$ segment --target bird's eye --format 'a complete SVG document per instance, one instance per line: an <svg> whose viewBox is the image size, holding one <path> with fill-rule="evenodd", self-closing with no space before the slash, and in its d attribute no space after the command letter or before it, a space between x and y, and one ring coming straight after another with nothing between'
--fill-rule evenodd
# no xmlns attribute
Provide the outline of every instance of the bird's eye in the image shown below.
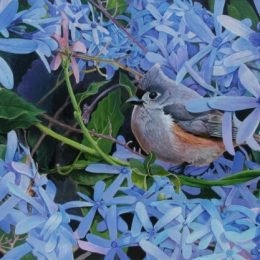
<svg viewBox="0 0 260 260"><path fill-rule="evenodd" d="M151 92L150 91L149 96L150 99L154 99L159 95L155 92Z"/></svg>

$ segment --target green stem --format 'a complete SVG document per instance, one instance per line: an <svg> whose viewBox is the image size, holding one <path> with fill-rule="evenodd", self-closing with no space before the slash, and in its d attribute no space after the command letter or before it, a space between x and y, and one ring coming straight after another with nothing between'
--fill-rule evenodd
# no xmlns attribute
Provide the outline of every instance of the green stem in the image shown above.
<svg viewBox="0 0 260 260"><path fill-rule="evenodd" d="M183 185L185 185L195 187L202 187L223 186L235 185L236 184L244 183L258 177L260 177L260 171L258 170L251 170L249 171L245 171L217 180L213 180L197 179L197 178L180 175L178 175L178 177Z"/></svg>
<svg viewBox="0 0 260 260"><path fill-rule="evenodd" d="M59 134L45 126L39 123L35 125L38 129L47 135L52 137L55 139L80 151L88 154L91 155L98 157L100 155L92 148L90 148L82 144L81 144ZM129 163L112 157L113 156L108 156L109 158L119 165L125 166L129 166Z"/></svg>
<svg viewBox="0 0 260 260"><path fill-rule="evenodd" d="M72 140L57 133L45 126L39 123L35 125L37 128L47 135L52 137L57 140L62 142L76 149L85 153L87 153L94 156L98 156L98 155L95 150L79 143Z"/></svg>
<svg viewBox="0 0 260 260"><path fill-rule="evenodd" d="M100 148L90 134L84 123L81 115L81 111L76 100L71 83L69 78L69 74L68 67L69 69L69 64L67 61L64 69L65 73L65 79L68 91L71 101L72 105L74 109L74 113L75 117L78 122L80 127L82 130L83 134L90 143L95 150L106 162L110 164L114 165L118 164L105 153Z"/></svg>

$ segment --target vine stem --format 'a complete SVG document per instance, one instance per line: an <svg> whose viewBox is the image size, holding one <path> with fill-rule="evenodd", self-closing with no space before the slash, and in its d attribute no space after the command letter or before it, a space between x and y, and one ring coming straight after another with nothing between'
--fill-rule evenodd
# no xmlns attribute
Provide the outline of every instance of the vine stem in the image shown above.
<svg viewBox="0 0 260 260"><path fill-rule="evenodd" d="M52 137L57 140L78 150L82 152L87 153L90 155L96 156L96 157L100 155L92 148L86 146L82 144L61 135L50 129L42 124L39 123L35 125L39 130L47 135ZM129 163L107 155L110 159L111 160L113 160L114 164L116 163L119 165L125 166L129 166Z"/></svg>
<svg viewBox="0 0 260 260"><path fill-rule="evenodd" d="M102 158L108 163L113 165L117 165L118 164L118 160L110 156L103 152L96 142L92 137L89 131L86 127L83 121L80 108L76 100L70 80L69 75L69 64L68 59L65 63L64 69L65 75L65 79L68 91L71 101L74 111L74 115L79 124L80 127L84 135L98 155ZM121 160L119 164L123 164Z"/></svg>
<svg viewBox="0 0 260 260"><path fill-rule="evenodd" d="M83 54L75 53L73 53L72 56L78 58L89 61L93 61L97 63L101 63L101 62L113 65L122 69L123 70L128 72L139 78L143 78L144 75L135 70L125 66L119 62L115 60L103 58L96 56L91 56ZM60 53L65 54L64 52L60 51Z"/></svg>

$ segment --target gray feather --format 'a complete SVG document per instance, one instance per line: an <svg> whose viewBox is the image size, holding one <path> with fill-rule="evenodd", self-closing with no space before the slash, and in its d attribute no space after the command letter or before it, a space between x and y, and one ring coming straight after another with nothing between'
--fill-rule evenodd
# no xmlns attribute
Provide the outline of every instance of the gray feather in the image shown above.
<svg viewBox="0 0 260 260"><path fill-rule="evenodd" d="M165 75L162 70L158 64L156 64L147 72L143 78L140 83L140 88L145 91L154 91L162 93L161 99L158 99L158 104L165 104L163 110L165 114L171 115L172 119L176 123L186 131L195 135L206 137L211 137L222 138L222 119L223 115L221 112L215 111L199 113L191 113L185 108L185 104L189 101L204 98L195 91L181 84L176 84L176 82ZM233 126L233 138L235 138L237 133L237 128Z"/></svg>
<svg viewBox="0 0 260 260"><path fill-rule="evenodd" d="M163 108L165 114L169 114L174 120L181 121L186 121L194 119L195 117L192 113L188 112L184 104L177 103L179 104L174 104L168 105Z"/></svg>

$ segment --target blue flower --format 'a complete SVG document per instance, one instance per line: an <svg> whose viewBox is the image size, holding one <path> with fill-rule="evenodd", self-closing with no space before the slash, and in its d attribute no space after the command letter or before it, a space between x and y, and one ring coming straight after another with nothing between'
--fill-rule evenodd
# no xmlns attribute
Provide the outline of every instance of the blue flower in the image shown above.
<svg viewBox="0 0 260 260"><path fill-rule="evenodd" d="M75 240L73 237L73 233L69 225L70 219L66 213L60 209L58 205L54 202L56 191L54 184L43 175L39 175L34 162L30 154L28 149L19 144L15 131L8 132L8 138L5 161L0 161L0 184L1 188L0 197L1 202L0 211L0 228L9 234L11 231L11 227L15 227L15 235L27 234L27 237L22 245L9 251L3 259L18 259L31 252L36 256L44 256L48 258L56 259L62 257L66 259L72 259L72 249L75 244ZM60 250L64 245L70 250ZM26 158L26 162L21 161Z"/></svg>
<svg viewBox="0 0 260 260"><path fill-rule="evenodd" d="M179 242L180 235L177 231L176 223L175 219L181 214L182 210L180 207L173 207L166 211L165 214L160 217L157 222L153 225L150 219L150 214L149 216L144 203L138 202L135 208L137 218L134 219L132 225L132 229L131 231L133 236L141 238L139 243L142 248L142 245L146 245L144 248L148 255L150 255L149 246L148 244L145 244L145 241L149 241L153 243L153 245L163 248L167 247L170 234L174 237L175 241ZM141 233L142 228L145 230ZM160 253L160 249L158 252ZM155 255L152 256L156 257Z"/></svg>
<svg viewBox="0 0 260 260"><path fill-rule="evenodd" d="M120 196L113 198L114 194L118 192L118 188L114 191L112 187L117 188L113 184L105 190L105 183L102 181L100 181L95 184L94 191L93 199L89 198L87 195L80 193L77 194L85 201L79 201L67 202L61 207L66 210L68 209L81 207L82 208L86 207L91 209L87 213L83 218L79 218L76 216L70 215L71 218L76 220L80 222L78 227L76 231L76 235L80 238L85 237L89 230L93 222L95 216L97 211L104 219L107 213L107 207L111 205L117 205L124 204L122 205L132 204L135 202L135 198L132 196ZM126 225L124 221L119 217L119 229L126 230ZM107 228L107 226L101 227L103 230Z"/></svg>
<svg viewBox="0 0 260 260"><path fill-rule="evenodd" d="M232 36L230 32L226 31L222 32L220 24L216 21L216 17L221 14L222 14L225 2L226 1L221 0L215 2L214 11L214 22L215 36L204 20L193 9L190 9L184 13L185 21L189 30L195 34L195 41L202 44L199 52L188 61L184 65L178 73L176 80L178 82L182 81L187 72L203 87L212 92L216 92L211 86L211 81L212 73L214 76L213 68L216 61L221 54L227 47L227 43L232 40ZM195 64L201 61L201 67L200 71L197 71Z"/></svg>
<svg viewBox="0 0 260 260"><path fill-rule="evenodd" d="M124 235L124 234L119 237L118 236L118 230L117 213L117 209L115 205L113 205L108 209L106 217L106 221L108 228L109 235L109 239L105 239L96 235L92 234L87 235L87 237L88 241L102 248L106 249L106 255L104 259L108 260L113 259L115 259L116 255L120 259L129 259L129 258L125 253L122 248L129 247L136 244L136 241L128 235Z"/></svg>
<svg viewBox="0 0 260 260"><path fill-rule="evenodd" d="M92 164L88 166L87 165L86 171L93 173L104 173L108 174L115 175L117 176L115 180L106 191L107 195L110 197L114 196L121 185L126 179L129 187L133 186L132 185L131 173L132 173L131 169L126 167L120 166L115 166L104 164L98 163L100 164Z"/></svg>

